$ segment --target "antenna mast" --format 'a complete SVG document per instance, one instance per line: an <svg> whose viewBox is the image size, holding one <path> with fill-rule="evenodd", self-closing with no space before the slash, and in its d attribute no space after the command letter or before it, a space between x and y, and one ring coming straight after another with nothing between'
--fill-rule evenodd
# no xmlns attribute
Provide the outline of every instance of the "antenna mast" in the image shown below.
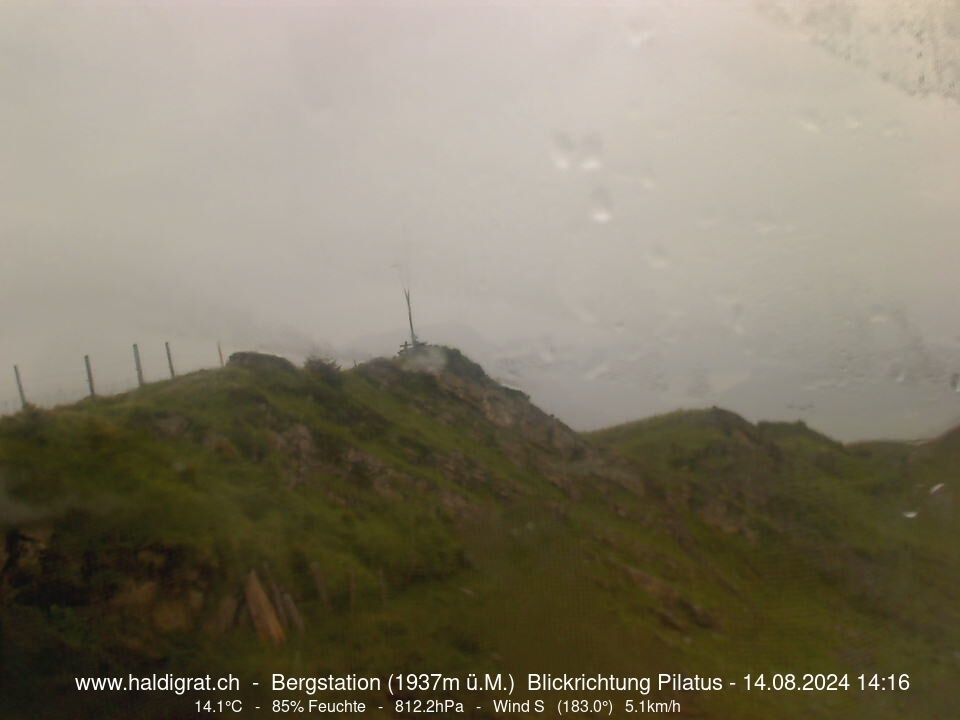
<svg viewBox="0 0 960 720"><path fill-rule="evenodd" d="M408 317L412 346L418 346L420 343L415 333L412 317L412 312L409 289L404 288L404 294L408 311Z"/></svg>

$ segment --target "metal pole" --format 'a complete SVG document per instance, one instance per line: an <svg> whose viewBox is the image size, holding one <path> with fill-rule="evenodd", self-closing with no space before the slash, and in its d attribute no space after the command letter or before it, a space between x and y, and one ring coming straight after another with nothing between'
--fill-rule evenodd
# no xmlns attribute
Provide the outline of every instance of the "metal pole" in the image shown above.
<svg viewBox="0 0 960 720"><path fill-rule="evenodd" d="M25 410L28 404L25 395L18 366L14 364L14 369L16 381L17 386L23 410L24 408Z"/></svg>
<svg viewBox="0 0 960 720"><path fill-rule="evenodd" d="M138 343L133 343L133 352L135 363L138 385L141 387L145 385Z"/></svg>
<svg viewBox="0 0 960 720"><path fill-rule="evenodd" d="M175 373L174 368L170 346L169 342L165 342L166 353L168 361L168 363L171 379L175 378Z"/></svg>
<svg viewBox="0 0 960 720"><path fill-rule="evenodd" d="M222 367L224 367L224 362L222 350L220 341L218 341L217 343L217 347L219 358L221 368Z"/></svg>
<svg viewBox="0 0 960 720"><path fill-rule="evenodd" d="M410 293L408 289L404 289L404 293L408 310L408 315L411 337L411 344L415 347L419 344L415 333L412 318L412 312L410 298Z"/></svg>
<svg viewBox="0 0 960 720"><path fill-rule="evenodd" d="M94 398L96 394L95 391L94 380L89 355L85 355L84 358L88 382L90 396Z"/></svg>

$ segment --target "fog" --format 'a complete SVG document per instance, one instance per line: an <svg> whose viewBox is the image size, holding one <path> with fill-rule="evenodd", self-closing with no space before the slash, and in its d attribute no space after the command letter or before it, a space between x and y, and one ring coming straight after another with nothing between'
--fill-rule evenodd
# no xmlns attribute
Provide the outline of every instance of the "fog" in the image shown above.
<svg viewBox="0 0 960 720"><path fill-rule="evenodd" d="M226 350L258 348L299 358L315 352L350 362L395 351L407 334L401 282L411 286L418 332L427 341L456 345L576 428L591 428L680 407L722 405L752 418L800 419L842 438L929 436L959 420L960 329L956 320L960 167L960 8L954 3L851 2L805 3L472 4L248 3L5 3L0 9L0 199L0 303L0 410L19 408L12 366L19 365L29 399L45 404L71 401L84 393L83 354L90 354L101 392L116 392L135 384L130 344L139 342L150 380L166 373L163 343L171 340L178 372L217 364L217 340Z"/></svg>

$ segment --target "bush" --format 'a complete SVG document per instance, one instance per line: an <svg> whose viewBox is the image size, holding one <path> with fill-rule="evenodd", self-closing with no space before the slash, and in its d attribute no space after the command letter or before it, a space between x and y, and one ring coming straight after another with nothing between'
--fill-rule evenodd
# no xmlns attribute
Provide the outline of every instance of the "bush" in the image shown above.
<svg viewBox="0 0 960 720"><path fill-rule="evenodd" d="M317 377L329 385L339 387L342 383L342 379L340 373L341 369L338 363L332 360L316 356L312 356L307 358L304 364L305 371Z"/></svg>

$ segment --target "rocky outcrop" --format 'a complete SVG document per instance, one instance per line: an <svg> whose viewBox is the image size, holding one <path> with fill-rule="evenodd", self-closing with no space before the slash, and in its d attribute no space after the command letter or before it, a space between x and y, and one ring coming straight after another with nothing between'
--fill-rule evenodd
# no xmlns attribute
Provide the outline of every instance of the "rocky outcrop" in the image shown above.
<svg viewBox="0 0 960 720"><path fill-rule="evenodd" d="M237 352L230 355L227 366L243 367L256 371L274 371L297 372L296 366L291 362L285 358L279 356L255 352Z"/></svg>
<svg viewBox="0 0 960 720"><path fill-rule="evenodd" d="M244 595L247 608L254 626L258 635L263 642L281 646L286 640L286 635L275 610L262 585L256 571L251 570L246 579Z"/></svg>

